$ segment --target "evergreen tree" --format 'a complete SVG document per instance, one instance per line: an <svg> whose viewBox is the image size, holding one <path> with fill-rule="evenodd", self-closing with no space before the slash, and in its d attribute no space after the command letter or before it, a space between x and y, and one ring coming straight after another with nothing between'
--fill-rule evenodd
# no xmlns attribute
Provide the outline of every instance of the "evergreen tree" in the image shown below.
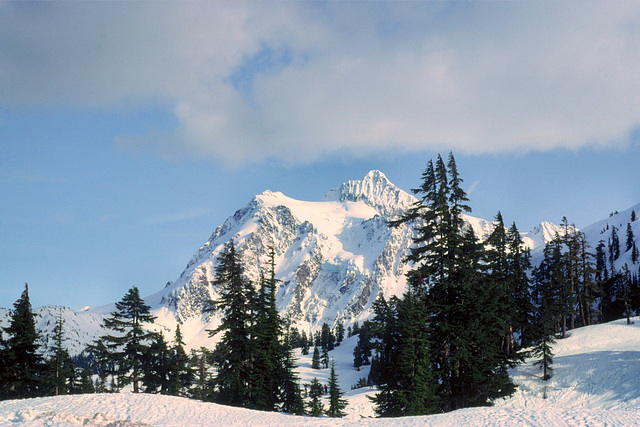
<svg viewBox="0 0 640 427"><path fill-rule="evenodd" d="M555 318L557 310L556 292L551 281L544 277L544 271L539 274L536 269L537 280L540 285L540 299L539 303L540 307L536 324L538 325L539 331L539 336L532 350L531 356L539 358L534 364L543 370L543 380L548 380L551 376L553 360L553 354L551 346L554 342L555 328Z"/></svg>
<svg viewBox="0 0 640 427"><path fill-rule="evenodd" d="M162 333L158 333L153 335L152 341L145 351L144 363L142 383L145 388L145 393L152 393L169 394L171 388L170 373L172 366L172 355L167 343Z"/></svg>
<svg viewBox="0 0 640 427"><path fill-rule="evenodd" d="M374 358L375 366L372 361L372 380L376 382L380 391L372 399L376 405L375 412L381 416L403 416L434 413L438 411L434 379L431 374L430 351L431 344L424 326L426 314L423 300L407 292L401 300L394 297L387 303L381 293L374 304L375 316L372 325L378 343L377 354Z"/></svg>
<svg viewBox="0 0 640 427"><path fill-rule="evenodd" d="M2 398L15 398L34 397L42 394L42 358L37 351L39 346L34 314L31 307L28 290L28 284L25 284L25 288L20 297L15 303L10 315L9 326L3 329L8 338L1 355L4 363L4 372L0 386Z"/></svg>
<svg viewBox="0 0 640 427"><path fill-rule="evenodd" d="M326 415L333 418L342 417L347 414L343 411L346 407L348 403L345 399L341 398L345 393L339 389L338 380L335 368L335 360L332 359L328 384L329 402L329 406L326 412Z"/></svg>
<svg viewBox="0 0 640 427"><path fill-rule="evenodd" d="M620 257L620 245L619 238L617 233L617 229L614 225L611 228L611 233L609 250L610 256L610 262L611 264Z"/></svg>
<svg viewBox="0 0 640 427"><path fill-rule="evenodd" d="M303 331L302 334L302 339L301 354L304 355L308 355L309 351L309 341L308 339L305 331Z"/></svg>
<svg viewBox="0 0 640 427"><path fill-rule="evenodd" d="M214 382L217 392L216 401L234 406L250 406L250 368L247 361L251 348L250 337L251 311L249 306L250 296L250 284L244 277L244 268L231 240L224 248L218 257L218 263L215 269L213 286L219 289L219 299L212 304L211 310L220 309L224 314L220 325L217 329L208 331L211 337L222 331L222 335L216 346L214 353L214 365L217 371L217 375Z"/></svg>
<svg viewBox="0 0 640 427"><path fill-rule="evenodd" d="M625 252L631 250L633 246L634 242L634 235L633 230L630 223L627 224L626 237L626 248Z"/></svg>
<svg viewBox="0 0 640 427"><path fill-rule="evenodd" d="M636 221L636 214L635 210L632 210L630 220L632 222Z"/></svg>
<svg viewBox="0 0 640 427"><path fill-rule="evenodd" d="M189 365L189 359L184 349L184 344L182 335L179 324L176 328L173 347L170 356L170 366L168 374L169 385L168 390L168 394L179 396L185 395L186 391L191 385L194 379L194 375L193 371Z"/></svg>
<svg viewBox="0 0 640 427"><path fill-rule="evenodd" d="M369 365L371 356L372 345L371 340L370 325L368 321L363 324L359 331L357 345L354 349L354 366L358 368L360 366L365 365ZM356 355L359 362L356 366Z"/></svg>
<svg viewBox="0 0 640 427"><path fill-rule="evenodd" d="M84 368L81 373L80 379L79 390L79 394L88 394L95 393L95 389L91 370L88 368Z"/></svg>
<svg viewBox="0 0 640 427"><path fill-rule="evenodd" d="M51 349L52 355L46 362L46 376L45 381L49 389L47 392L56 396L64 394L69 394L73 385L67 383L67 379L75 377L75 367L66 349L63 344L65 340L63 326L64 322L61 311L56 320L56 324L54 328L54 343Z"/></svg>
<svg viewBox="0 0 640 427"><path fill-rule="evenodd" d="M357 321L355 322L354 322L350 337L351 336L358 335L360 330L360 327Z"/></svg>
<svg viewBox="0 0 640 427"><path fill-rule="evenodd" d="M326 347L323 347L321 357L321 364L325 369L329 367L329 356L328 351Z"/></svg>
<svg viewBox="0 0 640 427"><path fill-rule="evenodd" d="M309 390L309 394L310 400L308 404L308 414L315 417L318 417L324 413L324 406L321 400L321 397L323 393L323 387L317 378L313 378L310 384Z"/></svg>
<svg viewBox="0 0 640 427"><path fill-rule="evenodd" d="M138 393L145 356L148 346L147 342L155 335L151 332L147 331L143 328L143 323L154 323L155 317L150 314L150 308L140 296L138 288L133 286L115 306L116 310L110 316L104 320L104 326L114 331L118 335L107 335L100 338L106 345L107 350L106 354L109 361L117 367L117 373L124 384L133 383L133 392Z"/></svg>
<svg viewBox="0 0 640 427"><path fill-rule="evenodd" d="M312 369L321 369L320 362L320 354L319 350L317 346L314 346L314 349L312 357Z"/></svg>
<svg viewBox="0 0 640 427"><path fill-rule="evenodd" d="M283 363L281 369L281 373L279 377L279 384L281 391L281 395L280 400L282 401L281 408L282 412L292 413L298 415L304 415L305 411L305 407L299 384L299 378L295 371L295 360L290 349L284 346L281 351L284 351Z"/></svg>
<svg viewBox="0 0 640 427"><path fill-rule="evenodd" d="M336 346L341 344L340 343L343 341L345 333L345 329L343 324L341 320L337 322L335 335L336 339Z"/></svg>
<svg viewBox="0 0 640 427"><path fill-rule="evenodd" d="M584 233L578 231L579 261L579 267L578 271L579 275L579 296L578 296L582 325L590 325L594 323L595 319L593 308L597 295L601 293L597 285L596 278L596 269L594 261L594 255L589 251L590 247Z"/></svg>
<svg viewBox="0 0 640 427"><path fill-rule="evenodd" d="M323 350L330 351L334 350L335 344L335 338L328 324L324 322L321 327L321 346Z"/></svg>
<svg viewBox="0 0 640 427"><path fill-rule="evenodd" d="M531 283L529 277L529 272L532 268L530 251L524 244L523 240L514 221L509 229L507 233L508 247L507 258L509 277L511 284L511 291L514 304L514 312L511 317L512 322L513 334L518 335L520 339L519 346L514 347L514 349L528 347L532 344L533 334L531 330L531 325L533 321L535 310L532 301ZM511 353L511 357L518 358L516 354Z"/></svg>
<svg viewBox="0 0 640 427"><path fill-rule="evenodd" d="M438 155L435 164L430 160L422 176L422 185L413 192L420 198L400 219L391 222L392 226L408 223L415 224L416 237L407 259L413 263L414 268L407 274L407 286L413 297L423 299L429 317L426 323L433 346L431 355L437 387L436 392L441 410L448 411L463 407L487 404L499 397L512 394L514 386L507 374L507 366L517 361L500 353L501 344L504 340L506 319L501 317L504 313L493 297L493 289L488 285L483 260L484 251L468 226L465 230L462 214L470 211L467 197L461 187L462 180L458 173L454 157L450 153L447 165Z"/></svg>
<svg viewBox="0 0 640 427"><path fill-rule="evenodd" d="M191 394L193 398L204 401L210 399L211 392L210 387L211 383L208 371L208 366L213 358L212 352L204 347L201 347L197 350L191 350L190 357L190 365L195 372L195 385L191 390Z"/></svg>

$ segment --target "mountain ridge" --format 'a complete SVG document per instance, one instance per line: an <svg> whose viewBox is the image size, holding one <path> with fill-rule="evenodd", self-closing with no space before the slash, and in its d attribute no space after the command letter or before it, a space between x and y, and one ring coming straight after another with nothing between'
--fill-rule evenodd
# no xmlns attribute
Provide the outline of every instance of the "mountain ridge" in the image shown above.
<svg viewBox="0 0 640 427"><path fill-rule="evenodd" d="M277 278L281 281L277 291L277 309L291 324L309 333L320 327L325 322L332 325L341 320L345 325L367 319L371 314L371 305L380 292L387 297L403 294L406 282L405 273L412 267L404 260L415 234L411 223L390 229L386 220L397 218L418 199L397 187L380 171L372 170L360 180L350 180L330 190L318 201L303 201L291 198L280 192L268 190L254 197L215 229L207 241L195 252L178 278L144 299L158 319L153 328L167 332L168 337L179 323L188 348L214 344L205 331L219 326L220 313L204 312L210 300L216 299L217 291L211 286L217 256L227 242L233 239L244 263L247 278L256 283L266 262L269 248L274 246ZM527 246L537 253L557 233L562 233L562 227L548 222L542 222L532 230L521 234ZM465 227L471 227L480 240L486 239L495 227L491 221L464 214ZM88 314L104 318L115 308L112 304L76 312L79 320ZM43 331L51 331L55 324L44 311L38 326ZM96 321L92 320L83 337L105 333L95 327ZM621 213L609 220L602 220L585 229L595 230L596 225L624 219ZM0 319L8 317L8 310L0 314ZM623 212L625 217L630 215L631 209ZM635 226L640 234L640 221ZM597 237L594 230L590 235Z"/></svg>

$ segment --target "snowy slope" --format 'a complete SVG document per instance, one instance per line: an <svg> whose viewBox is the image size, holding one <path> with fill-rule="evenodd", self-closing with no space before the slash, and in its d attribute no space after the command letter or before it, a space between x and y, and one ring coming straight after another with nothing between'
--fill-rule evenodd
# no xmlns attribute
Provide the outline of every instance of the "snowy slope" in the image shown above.
<svg viewBox="0 0 640 427"><path fill-rule="evenodd" d="M65 338L64 344L71 355L77 355L99 336L104 335L109 332L102 325L105 314L79 310L81 311L74 311L67 307L55 306L45 306L33 309L35 314L36 328L40 336L40 351L46 354L54 343L54 329L58 318L62 315ZM0 331L9 324L10 310L2 308L0 308Z"/></svg>
<svg viewBox="0 0 640 427"><path fill-rule="evenodd" d="M440 415L386 419L371 419L372 409L366 395L375 392L368 389L350 390L350 383L360 375L366 375L365 371L357 372L351 365L351 354L356 338L346 339L339 348L329 354L336 359L339 383L350 403L347 417L339 419L300 417L284 414L261 412L206 403L175 397L127 393L54 397L0 402L0 425L40 426L99 425L125 426L144 425L194 426L199 425L252 426L293 425L342 426L612 426L637 426L640 421L640 388L637 380L640 376L640 319L635 318L636 324L626 325L624 320L572 330L569 338L558 341L554 347L554 377L547 382L541 381L539 372L531 361L511 371L519 389L513 397L498 401L494 407L466 409ZM300 358L300 368L303 384L315 376L324 382L329 370L311 370L307 356Z"/></svg>

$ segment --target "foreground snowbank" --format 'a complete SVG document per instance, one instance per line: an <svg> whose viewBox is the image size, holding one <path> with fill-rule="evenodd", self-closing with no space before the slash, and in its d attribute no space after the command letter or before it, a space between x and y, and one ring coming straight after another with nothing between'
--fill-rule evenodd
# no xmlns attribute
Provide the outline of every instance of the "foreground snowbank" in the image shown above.
<svg viewBox="0 0 640 427"><path fill-rule="evenodd" d="M562 425L591 426L635 426L640 420L639 410L566 409L553 405L545 408L501 407L467 409L441 415L392 419L376 419L351 416L341 419L301 417L276 413L267 413L206 403L175 397L155 395L122 393L75 396L65 396L0 402L0 425L41 426L73 426L77 425L116 426L291 426L303 425L324 426L503 426L558 426Z"/></svg>
<svg viewBox="0 0 640 427"><path fill-rule="evenodd" d="M531 361L513 370L512 374L519 387L515 395L511 398L496 402L496 406L487 408L472 408L439 415L393 419L379 419L369 418L374 412L366 396L374 392L367 389L349 390L351 384L361 377L366 376L366 371L354 371L350 361L354 340L347 340L332 354L339 369L339 378L350 404L347 417L340 419L301 417L284 414L261 412L168 396L126 393L51 397L0 402L0 425L51 426L93 425L102 426L284 426L292 425L335 426L606 426L640 426L640 322L635 318L635 324L629 325L623 320L571 331L570 338L558 341L554 347L554 377L548 382L540 381L540 374ZM322 381L326 372L311 369L308 355L299 358L302 381L306 382L316 376Z"/></svg>

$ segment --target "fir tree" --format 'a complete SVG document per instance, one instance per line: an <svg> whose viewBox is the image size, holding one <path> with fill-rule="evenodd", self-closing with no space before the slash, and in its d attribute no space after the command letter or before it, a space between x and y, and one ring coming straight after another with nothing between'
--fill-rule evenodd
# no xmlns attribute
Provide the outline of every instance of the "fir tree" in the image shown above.
<svg viewBox="0 0 640 427"><path fill-rule="evenodd" d="M214 381L217 393L216 401L234 406L248 406L250 402L250 368L247 361L251 348L250 337L251 311L249 306L250 294L250 284L244 277L244 269L235 248L232 240L224 248L218 257L218 263L215 269L213 286L219 289L219 299L212 303L212 310L219 309L224 313L220 326L216 329L208 332L211 337L222 331L222 335L216 346L214 353L214 365L217 371L217 375Z"/></svg>
<svg viewBox="0 0 640 427"><path fill-rule="evenodd" d="M4 365L3 381L0 386L2 398L13 398L34 397L42 394L42 358L37 351L39 346L34 314L31 307L28 290L28 284L25 284L25 288L20 297L14 304L14 308L11 313L8 327L4 328L4 332L8 337L4 349L1 354Z"/></svg>
<svg viewBox="0 0 640 427"><path fill-rule="evenodd" d="M115 306L116 310L110 316L104 320L104 327L116 331L117 335L107 335L100 338L106 344L108 360L117 367L117 371L124 384L133 383L133 392L138 393L145 356L148 346L147 342L155 335L143 328L143 323L154 323L155 317L150 314L150 308L140 296L138 288L133 286Z"/></svg>
<svg viewBox="0 0 640 427"><path fill-rule="evenodd" d="M310 400L308 404L308 414L315 417L318 417L324 413L324 406L321 400L321 397L323 393L323 387L317 378L314 377L310 384L309 390L309 394Z"/></svg>
<svg viewBox="0 0 640 427"><path fill-rule="evenodd" d="M335 368L335 360L332 359L328 384L329 402L329 406L326 412L326 415L333 418L342 417L347 414L343 411L346 407L348 403L345 399L341 398L345 393L339 389L338 380Z"/></svg>

